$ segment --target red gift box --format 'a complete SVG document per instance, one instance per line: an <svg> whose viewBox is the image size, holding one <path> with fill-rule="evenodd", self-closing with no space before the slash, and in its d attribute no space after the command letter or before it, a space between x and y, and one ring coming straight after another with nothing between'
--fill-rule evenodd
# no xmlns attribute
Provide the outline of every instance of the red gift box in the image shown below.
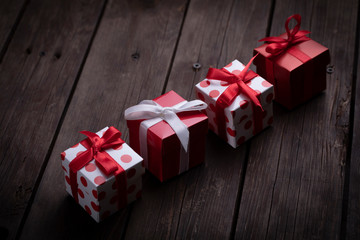
<svg viewBox="0 0 360 240"><path fill-rule="evenodd" d="M309 31L299 31L301 20L300 15L293 15L287 19L285 26L287 32L277 37L273 37L265 38L259 41L268 41L260 47L254 49L254 55L259 53L259 56L253 61L257 68L257 73L274 85L275 95L275 101L281 104L287 108L291 109L308 100L326 89L326 66L330 61L329 49L305 36ZM289 30L288 25L291 19L295 19L297 23L293 30Z"/></svg>
<svg viewBox="0 0 360 240"><path fill-rule="evenodd" d="M165 181L175 176L180 174L180 158L183 150L180 141L178 137L168 123L164 121L160 121L147 129L147 157L148 164L147 169L161 181ZM208 119L206 115L199 111L187 111L187 112L176 113L179 118L187 127L189 131L188 153L188 169L189 169L203 162L205 157L205 139L208 129ZM127 120L127 124L129 129L130 145L136 152L140 154L140 139L139 135L140 131L140 125L143 120ZM153 101L163 107L171 107L184 101L186 101L173 91L171 91L153 100Z"/></svg>

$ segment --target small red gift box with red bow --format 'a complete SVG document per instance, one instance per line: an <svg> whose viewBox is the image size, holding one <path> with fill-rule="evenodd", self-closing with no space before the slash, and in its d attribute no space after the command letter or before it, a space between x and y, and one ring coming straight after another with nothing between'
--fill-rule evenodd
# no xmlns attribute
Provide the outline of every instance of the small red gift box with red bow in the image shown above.
<svg viewBox="0 0 360 240"><path fill-rule="evenodd" d="M286 33L276 37L268 37L260 40L267 42L259 47L254 49L254 54L260 54L253 62L257 67L257 73L274 85L275 91L275 101L281 104L287 108L291 109L308 100L326 89L326 67L330 60L329 49L306 36L310 31L300 30L301 19L300 15L296 14L289 17L285 23ZM288 26L291 19L297 20L297 25L291 31Z"/></svg>
<svg viewBox="0 0 360 240"><path fill-rule="evenodd" d="M142 186L142 176L144 172L143 159L134 151L120 138L121 134L115 127L107 127L96 133L86 131L80 132L88 137L79 143L61 153L62 167L64 171L66 190L75 200L78 204L82 206L95 221L99 222L136 199L140 198Z"/></svg>
<svg viewBox="0 0 360 240"><path fill-rule="evenodd" d="M136 105L125 110L125 117L129 130L130 146L144 158L145 167L155 176L161 181L167 180L186 171L191 168L202 163L205 157L205 148L206 136L208 129L208 117L200 111L208 107L204 102L197 100L188 102L176 93L171 91L153 100L146 100Z"/></svg>

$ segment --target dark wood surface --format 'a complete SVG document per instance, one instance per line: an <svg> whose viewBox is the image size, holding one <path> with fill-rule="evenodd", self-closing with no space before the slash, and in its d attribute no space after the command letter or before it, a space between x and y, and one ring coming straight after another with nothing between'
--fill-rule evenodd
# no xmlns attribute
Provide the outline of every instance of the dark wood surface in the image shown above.
<svg viewBox="0 0 360 240"><path fill-rule="evenodd" d="M68 0L47 1L43 0L2 0L0 6L0 130L0 239L273 239L360 239L360 80L359 37L360 31L359 0L332 1L250 0L216 0L132 1L106 0L76 1ZM274 125L234 150L212 133L208 133L205 163L162 184L147 172L143 179L143 197L99 224L95 223L87 214L65 191L59 153L81 140L80 130L96 131L107 125L115 125L123 134L123 139L128 141L128 133L123 114L124 110L144 99L152 99L172 89L187 99L194 99L194 85L204 78L209 67L221 67L236 58L245 63L252 55L252 49L260 45L259 38L284 32L284 22L288 16L295 13L302 14L302 29L311 30L311 38L329 47L335 72L327 75L327 88L325 92L290 112L274 103ZM201 63L201 68L196 71L191 67L195 63Z"/></svg>

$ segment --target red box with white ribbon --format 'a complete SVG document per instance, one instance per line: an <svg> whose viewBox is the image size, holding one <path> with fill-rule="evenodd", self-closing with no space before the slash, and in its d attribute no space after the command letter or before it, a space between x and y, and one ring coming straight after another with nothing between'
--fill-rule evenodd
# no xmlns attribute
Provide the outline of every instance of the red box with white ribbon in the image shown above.
<svg viewBox="0 0 360 240"><path fill-rule="evenodd" d="M272 124L273 120L272 100L274 96L273 87L270 83L250 70L248 68L252 61L252 59L246 67L236 59L222 69L214 69L210 68L207 76L204 80L197 84L195 89L197 98L205 101L208 105L206 112L209 118L209 128L232 146L235 148L259 132L266 127Z"/></svg>
<svg viewBox="0 0 360 240"><path fill-rule="evenodd" d="M188 102L173 91L171 91L153 100L147 100L143 101L139 104L129 108L125 112L125 117L129 130L130 142L130 146L144 158L145 167L155 176L161 181L165 181L188 170L193 167L200 164L204 161L205 153L205 140L208 128L208 117L200 111L208 106L203 102L198 100Z"/></svg>
<svg viewBox="0 0 360 240"><path fill-rule="evenodd" d="M300 30L301 16L296 14L289 17L285 23L286 33L276 37L270 37L259 40L268 42L259 47L254 49L254 54L260 54L254 61L254 65L257 65L257 73L274 85L275 91L275 101L279 103L288 109L292 109L300 104L305 102L326 89L326 67L330 60L329 49L307 37L306 34L311 33L308 31ZM295 19L298 24L290 31L288 25L291 19Z"/></svg>
<svg viewBox="0 0 360 240"><path fill-rule="evenodd" d="M121 208L125 207L129 203L141 197L142 183L142 175L144 174L143 159L124 142L120 139L121 133L113 127L106 127L95 134L87 131L81 132L88 136L88 138L61 153L62 167L64 171L66 190L88 213L97 222L101 221Z"/></svg>

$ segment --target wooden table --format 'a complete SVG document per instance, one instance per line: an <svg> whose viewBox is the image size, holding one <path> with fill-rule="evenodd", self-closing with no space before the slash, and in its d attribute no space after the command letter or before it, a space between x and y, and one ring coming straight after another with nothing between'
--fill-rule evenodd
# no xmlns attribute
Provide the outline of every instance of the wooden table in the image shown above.
<svg viewBox="0 0 360 240"><path fill-rule="evenodd" d="M0 5L0 204L0 239L77 239L82 238L93 239L265 239L360 239L360 119L359 34L360 30L359 1L353 0L330 1L252 0L202 0L142 1L88 0L84 1L62 0L1 0ZM291 112L274 103L274 125L235 150L211 133L207 136L206 163L162 184L147 172L143 179L143 197L100 224L95 223L87 214L65 191L59 153L81 140L80 130L96 131L107 125L114 125L123 133L124 141L129 139L123 114L124 110L144 99L151 99L173 89L187 99L194 99L194 85L204 78L209 67L221 67L236 58L245 63L251 58L253 48L260 45L258 39L283 33L286 17L296 13L302 14L302 28L312 31L310 37L330 48L334 72L327 75L327 88L325 92ZM200 63L202 67L196 72L193 68L193 63Z"/></svg>

